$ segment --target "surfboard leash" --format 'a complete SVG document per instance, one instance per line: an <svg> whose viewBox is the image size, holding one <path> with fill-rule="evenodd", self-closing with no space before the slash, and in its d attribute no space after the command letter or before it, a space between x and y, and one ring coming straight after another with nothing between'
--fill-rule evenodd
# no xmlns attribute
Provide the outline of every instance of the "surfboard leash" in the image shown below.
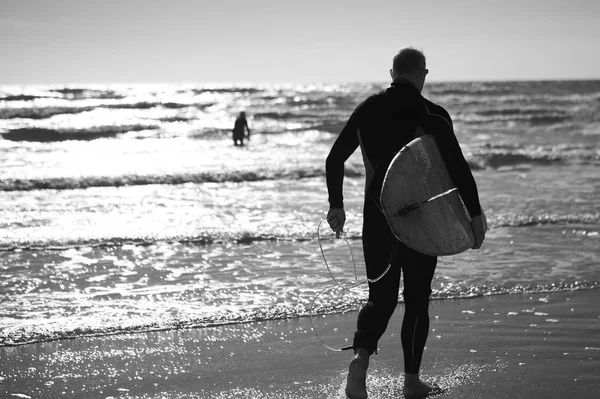
<svg viewBox="0 0 600 399"><path fill-rule="evenodd" d="M381 275L373 279L366 278L359 282L356 264L352 249L348 240L343 233L339 238L336 234L336 238L342 239L346 242L353 266L354 270L354 281L343 283L339 282L335 277L326 258L322 243L320 232L322 223L328 219L324 218L319 223L317 227L317 239L322 256L326 267L334 283L320 291L312 300L309 309L309 317L312 329L323 346L332 351L340 352L343 351L353 349L353 346L349 346L340 348L335 348L326 344L319 335L313 321L314 317L313 311L315 303L319 296L332 289L339 288L349 292L350 290L359 286L365 283L375 283L383 278L391 268L391 262Z"/></svg>

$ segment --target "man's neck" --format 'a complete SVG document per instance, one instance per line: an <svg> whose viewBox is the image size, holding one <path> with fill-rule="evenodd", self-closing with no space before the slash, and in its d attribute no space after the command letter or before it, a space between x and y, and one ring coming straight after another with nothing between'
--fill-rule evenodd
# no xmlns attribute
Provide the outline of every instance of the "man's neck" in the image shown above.
<svg viewBox="0 0 600 399"><path fill-rule="evenodd" d="M395 79L392 83L392 86L396 86L396 87L400 86L404 86L408 85L420 92L418 88L416 83L411 80L407 78L405 78L401 77L403 78L399 78Z"/></svg>

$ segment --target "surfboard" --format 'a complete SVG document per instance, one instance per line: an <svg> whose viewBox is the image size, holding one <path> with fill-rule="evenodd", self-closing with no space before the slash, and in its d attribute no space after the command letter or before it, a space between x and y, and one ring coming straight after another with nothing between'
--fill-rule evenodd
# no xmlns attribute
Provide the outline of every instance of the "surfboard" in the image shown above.
<svg viewBox="0 0 600 399"><path fill-rule="evenodd" d="M381 205L389 225L395 236L402 242L419 252L434 256L450 255L459 253L473 247L475 238L471 225L471 218L450 176L433 136L428 134L416 138L398 152L388 168L381 191Z"/></svg>

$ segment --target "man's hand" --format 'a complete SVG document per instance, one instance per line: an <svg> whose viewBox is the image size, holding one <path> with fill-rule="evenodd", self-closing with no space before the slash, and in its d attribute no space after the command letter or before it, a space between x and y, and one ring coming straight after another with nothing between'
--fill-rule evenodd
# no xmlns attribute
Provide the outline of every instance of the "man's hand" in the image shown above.
<svg viewBox="0 0 600 399"><path fill-rule="evenodd" d="M481 246L485 238L485 234L487 229L487 223L485 219L485 215L481 214L481 215L473 217L471 224L474 233L475 239L475 243L472 249L479 249Z"/></svg>
<svg viewBox="0 0 600 399"><path fill-rule="evenodd" d="M343 208L331 208L328 212L327 216L327 220L329 224L331 229L336 233L336 238L339 238L340 234L343 230L346 218L345 216L345 212Z"/></svg>

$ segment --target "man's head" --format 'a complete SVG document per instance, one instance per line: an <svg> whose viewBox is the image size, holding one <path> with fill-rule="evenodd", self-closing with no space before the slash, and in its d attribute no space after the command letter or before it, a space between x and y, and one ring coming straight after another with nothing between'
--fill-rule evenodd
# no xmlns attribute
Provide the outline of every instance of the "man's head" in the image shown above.
<svg viewBox="0 0 600 399"><path fill-rule="evenodd" d="M393 66L390 72L391 77L393 81L401 79L406 79L415 85L420 92L422 90L426 76L428 72L426 68L426 60L423 52L412 47L404 47L393 57Z"/></svg>

